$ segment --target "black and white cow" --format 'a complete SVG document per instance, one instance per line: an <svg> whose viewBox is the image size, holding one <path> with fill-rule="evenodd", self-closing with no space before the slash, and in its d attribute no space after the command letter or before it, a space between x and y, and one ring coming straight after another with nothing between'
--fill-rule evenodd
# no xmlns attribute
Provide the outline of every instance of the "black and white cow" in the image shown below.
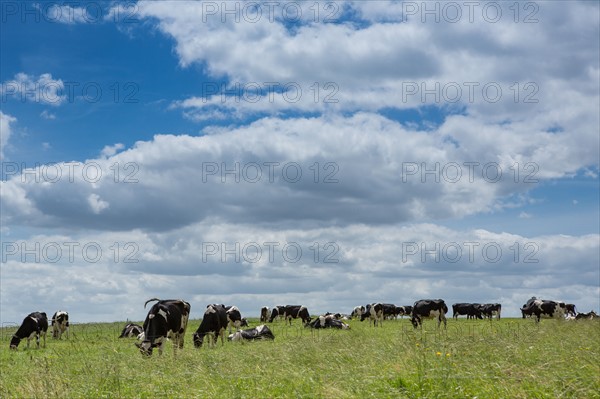
<svg viewBox="0 0 600 399"><path fill-rule="evenodd" d="M224 305L212 304L207 306L207 307L200 325L193 335L193 340L195 348L199 348L203 345L204 338L207 334L209 337L209 345L210 343L210 337L212 337L212 342L216 347L217 337L221 336L222 345L224 345L224 338L225 330L229 322L227 312Z"/></svg>
<svg viewBox="0 0 600 399"><path fill-rule="evenodd" d="M360 320L361 322L368 318L369 318L369 325L372 321L374 325L376 328L378 321L381 328L384 316L383 313L383 304L379 303L374 303L372 304L367 304L365 307L365 312L361 316Z"/></svg>
<svg viewBox="0 0 600 399"><path fill-rule="evenodd" d="M65 330L68 339L69 323L69 317L67 312L59 310L52 316L51 324L53 328L53 339L60 339Z"/></svg>
<svg viewBox="0 0 600 399"><path fill-rule="evenodd" d="M406 306L402 306L398 307L398 315L400 315L402 317L406 315L407 316L411 316L413 310L413 306L407 305Z"/></svg>
<svg viewBox="0 0 600 399"><path fill-rule="evenodd" d="M235 329L239 329L244 326L248 326L247 320L241 316L239 309L235 306L224 306L227 314L228 323L229 327L230 334L233 326Z"/></svg>
<svg viewBox="0 0 600 399"><path fill-rule="evenodd" d="M442 299L431 300L430 298L426 300L419 300L414 303L413 308L411 322L415 328L422 324L422 318L437 318L439 327L442 321L444 322L444 326L446 327L447 321L445 315L448 311L448 307Z"/></svg>
<svg viewBox="0 0 600 399"><path fill-rule="evenodd" d="M356 306L351 313L351 317L360 319L363 313L366 311L365 306Z"/></svg>
<svg viewBox="0 0 600 399"><path fill-rule="evenodd" d="M260 322L262 323L266 323L269 319L269 308L267 307L262 307L260 313Z"/></svg>
<svg viewBox="0 0 600 399"><path fill-rule="evenodd" d="M453 318L458 319L458 315L466 315L468 319L483 319L482 314L480 307L482 305L475 303L456 303L452 305L453 313Z"/></svg>
<svg viewBox="0 0 600 399"><path fill-rule="evenodd" d="M564 302L559 302L548 300L542 300L534 298L530 299L521 310L523 314L530 314L536 317L536 322L539 322L541 317L546 317L559 319L563 319L564 317L566 305Z"/></svg>
<svg viewBox="0 0 600 399"><path fill-rule="evenodd" d="M276 316L283 317L284 321L289 321L291 326L292 319L300 318L304 324L311 322L311 318L307 308L305 306L297 305L287 305L285 306L278 306L274 308L269 321L271 322Z"/></svg>
<svg viewBox="0 0 600 399"><path fill-rule="evenodd" d="M480 306L480 310L481 310L483 316L488 318L490 319L495 315L497 320L501 318L501 304L497 303L493 304L484 304Z"/></svg>
<svg viewBox="0 0 600 399"><path fill-rule="evenodd" d="M273 340L275 338L271 330L267 326L263 324L251 329L241 330L229 335L227 339L233 341L256 340L269 339Z"/></svg>
<svg viewBox="0 0 600 399"><path fill-rule="evenodd" d="M142 326L132 323L128 323L123 329L119 338L121 338L140 337L140 336L144 331Z"/></svg>
<svg viewBox="0 0 600 399"><path fill-rule="evenodd" d="M397 305L384 303L383 306L383 313L384 319L396 319L399 313L398 307L396 306Z"/></svg>
<svg viewBox="0 0 600 399"><path fill-rule="evenodd" d="M585 319L590 320L597 319L599 316L593 311L588 312L590 313L578 313L576 317L574 318L577 320Z"/></svg>
<svg viewBox="0 0 600 399"><path fill-rule="evenodd" d="M42 336L44 340L43 346L46 347L46 335L48 328L48 320L45 312L33 312L26 316L21 325L14 335L12 337L10 344L10 349L16 350L21 340L27 337L27 348L29 348L30 341L35 336L38 349L40 345L40 336Z"/></svg>
<svg viewBox="0 0 600 399"><path fill-rule="evenodd" d="M307 323L305 327L309 327L315 329L331 328L342 329L350 329L349 325L343 322L338 318L337 318L335 314L326 314L318 317L309 323Z"/></svg>
<svg viewBox="0 0 600 399"><path fill-rule="evenodd" d="M173 340L173 347L175 352L177 348L182 349L184 345L184 339L191 307L190 304L182 300L161 300L157 298L149 299L144 305L144 309L149 302L158 301L150 309L146 318L143 324L143 339L141 343L135 343L142 353L149 356L152 354L153 348L157 347L160 355L162 354L164 344L168 338Z"/></svg>
<svg viewBox="0 0 600 399"><path fill-rule="evenodd" d="M573 304L566 304L565 307L565 316L569 316L576 317L577 314L575 305Z"/></svg>
<svg viewBox="0 0 600 399"><path fill-rule="evenodd" d="M285 311L285 306L278 305L273 308L270 316L268 322L272 323L275 319L279 319L279 320L283 319Z"/></svg>

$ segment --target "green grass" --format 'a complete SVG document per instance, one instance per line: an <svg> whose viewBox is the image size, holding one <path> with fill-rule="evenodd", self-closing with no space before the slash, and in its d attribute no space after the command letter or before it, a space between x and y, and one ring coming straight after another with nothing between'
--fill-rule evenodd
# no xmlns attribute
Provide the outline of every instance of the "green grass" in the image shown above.
<svg viewBox="0 0 600 399"><path fill-rule="evenodd" d="M384 322L384 328L373 328L366 322L350 321L351 331L310 330L302 328L297 320L291 328L277 322L270 325L276 337L275 342L227 343L213 348L194 349L191 336L200 321L190 321L184 349L174 356L170 341L163 356L143 357L134 345L135 339L117 339L125 323L88 324L72 325L70 339L54 340L48 337L46 349L25 349L27 341L22 341L18 351L9 351L9 341L16 328L0 328L0 398L175 398L188 397L213 398L489 398L600 398L600 323L591 321L563 322L545 319L538 325L531 320L513 319L486 321L449 320L447 330L438 330L434 321L426 321L423 331L413 329L408 319Z"/></svg>

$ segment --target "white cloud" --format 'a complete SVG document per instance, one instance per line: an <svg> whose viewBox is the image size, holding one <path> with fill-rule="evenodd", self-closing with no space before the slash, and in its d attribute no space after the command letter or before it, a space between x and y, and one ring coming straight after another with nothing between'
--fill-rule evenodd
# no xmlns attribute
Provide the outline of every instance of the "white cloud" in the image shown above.
<svg viewBox="0 0 600 399"><path fill-rule="evenodd" d="M45 110L40 113L40 117L47 120L54 120L56 119L56 115L51 113L46 110Z"/></svg>
<svg viewBox="0 0 600 399"><path fill-rule="evenodd" d="M124 144L121 143L117 143L112 146L106 145L102 150L100 155L105 158L110 157L116 154L116 153L124 148Z"/></svg>
<svg viewBox="0 0 600 399"><path fill-rule="evenodd" d="M87 198L89 206L94 214L99 214L104 210L109 207L109 203L101 199L99 195L94 193L92 193Z"/></svg>
<svg viewBox="0 0 600 399"><path fill-rule="evenodd" d="M532 215L529 213L523 211L523 212L520 213L518 217L522 219L528 219L532 218Z"/></svg>
<svg viewBox="0 0 600 399"><path fill-rule="evenodd" d="M37 77L23 73L19 73L11 80L3 82L0 90L0 94L3 99L12 99L23 102L27 100L38 103L55 106L61 105L66 99L64 92L64 84L62 80L58 79L54 79L50 73L46 73L42 74Z"/></svg>
<svg viewBox="0 0 600 399"><path fill-rule="evenodd" d="M4 160L4 152L9 143L9 140L12 134L11 122L12 124L18 120L16 118L4 113L0 110L0 160Z"/></svg>

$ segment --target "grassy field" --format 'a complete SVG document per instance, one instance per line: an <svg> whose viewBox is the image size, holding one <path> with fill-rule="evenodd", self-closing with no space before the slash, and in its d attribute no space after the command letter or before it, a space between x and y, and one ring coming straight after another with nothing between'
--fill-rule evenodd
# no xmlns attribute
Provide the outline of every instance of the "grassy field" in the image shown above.
<svg viewBox="0 0 600 399"><path fill-rule="evenodd" d="M384 328L373 328L366 322L350 321L351 331L312 330L301 328L299 320L289 328L278 322L270 325L276 337L275 342L227 343L213 348L194 349L191 336L199 324L198 320L190 321L184 350L174 355L170 342L161 358L156 352L151 358L144 358L134 345L135 339L117 339L125 323L88 324L72 325L70 339L54 340L48 337L46 349L25 349L26 341L22 341L18 351L9 351L9 340L17 327L0 329L0 398L7 398L178 398L187 397L210 398L534 398L600 398L600 323L591 321L563 322L545 319L538 325L533 320L509 319L486 321L449 320L447 330L438 330L434 321L426 321L423 330L414 331L408 319L384 322Z"/></svg>

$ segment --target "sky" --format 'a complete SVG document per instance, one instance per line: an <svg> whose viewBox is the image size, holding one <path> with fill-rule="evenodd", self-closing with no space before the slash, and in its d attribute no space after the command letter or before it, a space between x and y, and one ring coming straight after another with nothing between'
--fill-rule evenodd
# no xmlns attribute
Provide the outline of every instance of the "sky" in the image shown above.
<svg viewBox="0 0 600 399"><path fill-rule="evenodd" d="M258 316L261 306L303 304L314 314L330 311L349 313L354 306L380 302L409 305L419 299L441 298L448 302L502 303L504 316L519 316L519 308L530 296L573 303L583 312L600 309L600 31L600 4L594 1L485 2L339 1L239 1L37 2L1 1L0 105L1 209L0 325L19 323L29 312L67 310L73 322L143 320L146 312L142 305L148 298L183 298L192 304L192 318L200 318L207 303L237 305L245 316Z"/></svg>

